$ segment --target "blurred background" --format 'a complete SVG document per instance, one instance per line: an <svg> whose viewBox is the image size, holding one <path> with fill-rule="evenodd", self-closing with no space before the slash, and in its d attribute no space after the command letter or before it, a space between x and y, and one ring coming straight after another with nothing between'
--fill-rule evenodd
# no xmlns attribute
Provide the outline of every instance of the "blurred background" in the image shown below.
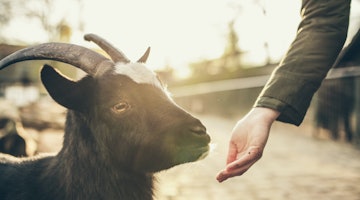
<svg viewBox="0 0 360 200"><path fill-rule="evenodd" d="M215 182L215 173L225 165L227 145L231 129L240 118L249 110L272 71L277 65L295 36L300 18L301 0L191 0L176 1L172 0L101 0L0 0L0 59L18 50L28 46L48 42L62 42L78 44L102 53L94 44L84 41L83 34L94 33L105 38L124 52L131 60L137 60L150 45L152 49L147 65L158 73L162 80L166 83L176 102L202 119L209 130L217 147L209 158L190 167L182 166L161 175L159 186L158 199L340 199L360 199L360 187L355 184L360 182L360 162L358 149L360 136L359 125L359 79L355 76L326 80L314 99L303 124L298 128L284 124L277 124L273 131L274 139L269 142L268 146L271 159L265 159L247 175L220 185ZM85 74L65 64L52 61L26 61L0 71L0 151L18 156L29 156L42 152L56 152L61 146L66 110L53 102L44 89L39 80L39 70L45 62L54 66L71 78L78 79ZM348 38L346 45L350 44L360 27L360 0L353 0ZM294 157L302 157L302 162L289 167L294 171L282 170L282 166L274 166L274 162L290 163ZM340 67L360 66L359 59L344 61ZM300 143L290 151L287 144L292 145L294 140ZM359 53L354 50L350 57L360 57ZM343 193L336 192L338 184ZM338 155L334 161L330 155ZM334 179L334 174L343 174L338 177ZM358 50L359 42L353 45Z"/></svg>

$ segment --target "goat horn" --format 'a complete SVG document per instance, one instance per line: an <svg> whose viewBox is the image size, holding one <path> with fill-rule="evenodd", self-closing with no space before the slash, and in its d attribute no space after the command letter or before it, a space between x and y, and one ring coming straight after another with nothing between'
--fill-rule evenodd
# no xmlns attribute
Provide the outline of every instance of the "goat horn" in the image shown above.
<svg viewBox="0 0 360 200"><path fill-rule="evenodd" d="M129 63L130 61L122 52L108 42L106 40L95 34L86 34L84 37L85 40L94 42L96 44L108 54L115 63L118 62Z"/></svg>
<svg viewBox="0 0 360 200"><path fill-rule="evenodd" d="M46 43L37 45L25 48L18 51L6 57L0 61L0 70L5 68L10 65L19 62L29 60L51 60L63 62L74 66L82 70L91 75L95 75L100 68L109 67L113 67L114 63L102 55L86 48L76 45L72 44L60 43Z"/></svg>
<svg viewBox="0 0 360 200"><path fill-rule="evenodd" d="M150 53L151 48L149 46L146 51L143 55L137 62L141 63L145 63L147 60Z"/></svg>

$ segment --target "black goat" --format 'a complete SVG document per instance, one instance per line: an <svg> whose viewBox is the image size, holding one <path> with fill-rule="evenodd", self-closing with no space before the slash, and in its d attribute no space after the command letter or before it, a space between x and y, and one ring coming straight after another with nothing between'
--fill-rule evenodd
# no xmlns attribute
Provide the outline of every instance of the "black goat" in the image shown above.
<svg viewBox="0 0 360 200"><path fill-rule="evenodd" d="M0 159L0 200L26 200L30 199L43 200L53 200L92 199L96 200L129 199L149 200L153 198L153 173L184 163L195 161L205 156L209 149L210 138L201 122L177 106L168 95L155 74L144 66L149 54L149 49L136 63L132 63L118 50L101 38L91 33L84 38L96 43L110 55L112 61L93 51L76 45L59 43L46 43L20 50L0 61L0 69L16 62L27 60L44 59L60 61L73 65L90 74L76 82L62 76L50 66L46 65L41 72L41 79L48 92L54 100L68 109L63 146L58 154L29 159L17 159L5 156Z"/></svg>
<svg viewBox="0 0 360 200"><path fill-rule="evenodd" d="M18 133L16 125L16 121L13 120L9 118L0 118L0 152L9 154L18 157L27 156L25 139Z"/></svg>
<svg viewBox="0 0 360 200"><path fill-rule="evenodd" d="M10 102L1 100L0 103L0 152L8 154L19 157L30 156L34 155L36 150L36 143L32 138L24 129L22 123L20 119L20 115L17 107Z"/></svg>

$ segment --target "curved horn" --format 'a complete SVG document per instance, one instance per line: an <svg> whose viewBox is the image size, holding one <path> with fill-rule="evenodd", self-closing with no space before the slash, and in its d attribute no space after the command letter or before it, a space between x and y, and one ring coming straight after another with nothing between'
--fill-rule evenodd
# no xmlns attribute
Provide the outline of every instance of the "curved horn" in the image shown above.
<svg viewBox="0 0 360 200"><path fill-rule="evenodd" d="M29 60L51 60L63 62L72 65L81 69L87 73L91 75L95 75L100 68L109 67L113 67L114 63L102 55L86 48L76 45L72 44L60 43L46 43L37 45L25 48L15 52L0 61L0 70L14 63Z"/></svg>
<svg viewBox="0 0 360 200"><path fill-rule="evenodd" d="M137 62L141 63L145 63L147 60L150 53L151 48L149 46L146 51L143 55Z"/></svg>
<svg viewBox="0 0 360 200"><path fill-rule="evenodd" d="M96 44L108 54L115 63L118 62L129 63L130 61L122 52L108 42L104 39L95 34L86 34L84 37L85 40L94 42Z"/></svg>

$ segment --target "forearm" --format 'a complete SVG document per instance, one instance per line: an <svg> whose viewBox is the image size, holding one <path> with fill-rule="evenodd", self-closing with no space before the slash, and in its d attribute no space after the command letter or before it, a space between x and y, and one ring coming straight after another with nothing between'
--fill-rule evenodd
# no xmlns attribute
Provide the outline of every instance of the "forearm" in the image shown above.
<svg viewBox="0 0 360 200"><path fill-rule="evenodd" d="M346 38L348 26L350 7L350 0L304 0L302 6L302 20L299 26L297 35L284 58L279 65L264 88L255 104L255 107L267 107L281 112L278 120L298 125L302 122L314 94L321 84L340 51Z"/></svg>

